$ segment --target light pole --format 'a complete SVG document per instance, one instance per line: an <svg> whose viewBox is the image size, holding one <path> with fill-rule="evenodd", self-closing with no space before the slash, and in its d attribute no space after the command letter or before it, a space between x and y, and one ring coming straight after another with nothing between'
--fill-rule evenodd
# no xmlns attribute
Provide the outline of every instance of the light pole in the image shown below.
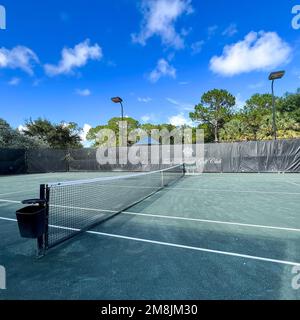
<svg viewBox="0 0 300 320"><path fill-rule="evenodd" d="M275 101L274 88L274 84L275 80L283 78L284 74L285 76L285 71L278 71L276 72L272 72L269 76L269 80L272 81L272 100L273 118L273 130L274 140L277 140L277 133L276 116L276 110Z"/></svg>
<svg viewBox="0 0 300 320"><path fill-rule="evenodd" d="M115 97L110 99L115 103L120 103L121 107L121 115L122 119L120 131L120 146L125 146L125 144L126 138L125 140L126 132L126 126L124 124L124 114L123 99L119 97Z"/></svg>
<svg viewBox="0 0 300 320"><path fill-rule="evenodd" d="M123 102L122 98L118 97L115 97L111 99L114 103L120 103L121 107L121 111L122 123L124 120L124 113Z"/></svg>

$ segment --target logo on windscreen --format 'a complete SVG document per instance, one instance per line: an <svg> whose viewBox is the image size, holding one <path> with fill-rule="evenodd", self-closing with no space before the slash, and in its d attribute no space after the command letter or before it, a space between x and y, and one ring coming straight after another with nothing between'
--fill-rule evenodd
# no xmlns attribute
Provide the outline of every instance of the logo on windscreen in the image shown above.
<svg viewBox="0 0 300 320"><path fill-rule="evenodd" d="M295 5L292 9L292 14L294 14L295 15L293 19L292 20L292 25L293 29L298 30L300 29L300 5Z"/></svg>
<svg viewBox="0 0 300 320"><path fill-rule="evenodd" d="M5 30L6 28L6 10L4 6L0 5L0 29Z"/></svg>
<svg viewBox="0 0 300 320"><path fill-rule="evenodd" d="M4 267L2 266L0 266L0 290L5 290L6 288L6 271Z"/></svg>

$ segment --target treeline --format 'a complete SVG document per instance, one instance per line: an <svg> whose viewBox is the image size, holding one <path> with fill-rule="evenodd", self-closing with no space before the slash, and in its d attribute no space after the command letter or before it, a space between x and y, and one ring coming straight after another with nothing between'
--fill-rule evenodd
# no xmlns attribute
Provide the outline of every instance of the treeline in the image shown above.
<svg viewBox="0 0 300 320"><path fill-rule="evenodd" d="M200 104L195 107L195 111L190 114L192 120L199 123L199 127L205 129L206 142L220 141L225 142L246 141L267 140L273 139L273 124L272 101L272 95L268 94L256 94L246 101L244 107L237 109L236 105L235 97L225 90L219 90L215 89L206 93L202 96ZM300 138L300 89L295 93L287 93L282 97L275 97L277 133L279 139L287 139Z"/></svg>
<svg viewBox="0 0 300 320"><path fill-rule="evenodd" d="M236 108L236 99L232 94L225 90L214 89L205 93L201 98L200 103L195 106L195 111L190 113L190 117L195 124L194 129L198 128L204 129L206 142L227 142L269 140L273 138L272 98L271 94L256 94L246 101L244 106ZM46 119L40 119L34 120L28 120L22 128L22 130L14 129L4 120L0 118L0 148L26 148L39 148L72 149L83 148L82 139L82 129L75 123L66 123L62 122L58 124L53 123ZM276 97L276 112L277 134L279 139L287 139L300 138L300 89L295 93L287 93L282 97ZM119 122L122 118L112 118L107 124L101 125L91 129L87 136L87 140L91 142L95 148L102 143L97 137L99 130L104 129L109 129L115 132L117 137L119 132ZM157 125L149 123L143 124L132 118L126 118L129 132L136 129L142 129L150 134L153 129L161 130L165 129L171 131L177 128L170 124L161 124Z"/></svg>
<svg viewBox="0 0 300 320"><path fill-rule="evenodd" d="M34 121L32 120L26 121L25 125L22 130L14 129L4 120L0 118L0 148L24 149L43 148L63 149L74 148L74 149L83 147L81 141L81 130L76 123L72 123L66 124L67 123L54 124L47 120L41 118Z"/></svg>

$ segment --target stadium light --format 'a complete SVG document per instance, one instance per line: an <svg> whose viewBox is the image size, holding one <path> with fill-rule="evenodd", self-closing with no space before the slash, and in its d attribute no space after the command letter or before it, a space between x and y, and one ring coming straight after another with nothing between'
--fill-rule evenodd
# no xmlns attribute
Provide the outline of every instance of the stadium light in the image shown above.
<svg viewBox="0 0 300 320"><path fill-rule="evenodd" d="M121 107L122 121L123 123L124 119L124 113L123 102L122 98L118 97L115 97L110 99L115 103L120 103Z"/></svg>
<svg viewBox="0 0 300 320"><path fill-rule="evenodd" d="M276 116L275 98L274 91L274 84L275 80L277 80L283 78L285 74L285 71L279 71L275 72L272 72L269 76L269 80L272 81L272 100L273 118L273 130L274 140L277 140L277 133Z"/></svg>

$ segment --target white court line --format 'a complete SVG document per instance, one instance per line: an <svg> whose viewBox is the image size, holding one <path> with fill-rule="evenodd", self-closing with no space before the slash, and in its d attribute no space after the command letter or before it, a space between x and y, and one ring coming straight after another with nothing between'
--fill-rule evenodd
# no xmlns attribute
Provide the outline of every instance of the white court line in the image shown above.
<svg viewBox="0 0 300 320"><path fill-rule="evenodd" d="M215 220L211 220L192 218L178 217L174 216L170 216L151 214L145 214L141 213L129 212L126 211L121 213L128 215L141 216L159 218L163 219L176 220L205 223L214 224L230 225L235 226L247 227L254 228L269 229L274 230L285 231L300 232L300 229L278 227L261 225L249 224L238 223L221 221Z"/></svg>
<svg viewBox="0 0 300 320"><path fill-rule="evenodd" d="M300 187L300 184L292 182L286 182L289 184L295 185L299 187Z"/></svg>
<svg viewBox="0 0 300 320"><path fill-rule="evenodd" d="M139 238L125 236L114 234L105 233L93 231L88 231L84 233L95 235L107 237L120 239L151 244L163 246L196 251L201 252L216 254L234 257L259 261L274 263L283 265L300 266L300 263L288 261L274 259L242 254L231 252L215 250L198 247L184 245L172 243L157 241ZM62 227L51 225L49 227L60 229L78 232L82 231L79 229ZM16 222L16 219L1 218L0 216L0 220L3 220Z"/></svg>
<svg viewBox="0 0 300 320"><path fill-rule="evenodd" d="M6 221L17 222L17 220L16 219L12 219L8 218L0 217L0 220Z"/></svg>
<svg viewBox="0 0 300 320"><path fill-rule="evenodd" d="M300 229L283 227L279 227L263 225L248 224L240 223L230 222L215 220L211 220L194 218L190 218L174 216L170 216L155 214L149 214L139 213L127 211L123 211L119 214L146 217L150 217L163 219L174 220L193 222L226 225L237 226L249 228L255 228L282 231L296 232L300 232ZM68 209L84 211L115 214L119 213L119 211L111 210L97 209L80 207L66 206L55 205L51 205L51 207L64 209ZM20 202L7 200L0 200L0 202L16 203L20 204Z"/></svg>
<svg viewBox="0 0 300 320"><path fill-rule="evenodd" d="M216 189L197 188L179 188L181 187L168 188L168 187L163 189L168 190L172 190L191 191L203 191L219 193L219 192L230 193L241 193L252 194L250 193L257 194L267 194L284 195L282 194L289 195L300 195L299 191L298 193L294 192L295 193L289 192L281 192L263 191L252 191L234 190Z"/></svg>
<svg viewBox="0 0 300 320"><path fill-rule="evenodd" d="M300 266L300 263L287 261L261 257L241 254L237 253L222 251L203 248L183 245L171 243L157 241L138 238L124 236L120 235L104 233L91 231L86 232L90 234L120 239L129 240L137 242L141 242L150 244L154 244L168 247L172 247L176 248L196 251L201 252L210 253L229 256L234 257L254 260L259 261L269 262L278 264L296 266Z"/></svg>
<svg viewBox="0 0 300 320"><path fill-rule="evenodd" d="M127 211L122 211L120 214L145 217L151 217L163 219L174 220L178 220L192 222L206 223L215 224L228 225L244 227L251 228L255 228L275 230L281 231L300 232L300 229L283 227L268 226L264 225L247 224L230 222L215 220L200 219L194 218L190 218L174 216L170 216L154 214L149 214L139 213ZM61 206L57 205L52 205L51 207L59 208L64 209L71 209L83 211L99 212L104 213L110 213L115 214L119 213L119 211L99 209L86 208L82 207Z"/></svg>
<svg viewBox="0 0 300 320"><path fill-rule="evenodd" d="M26 190L14 192L7 193L3 193L1 194L0 192L0 197L10 195L23 193L27 192L31 192L35 190L32 189L30 190Z"/></svg>
<svg viewBox="0 0 300 320"><path fill-rule="evenodd" d="M10 200L0 199L0 203L11 203L18 204L22 204L22 202L20 201L16 201Z"/></svg>

